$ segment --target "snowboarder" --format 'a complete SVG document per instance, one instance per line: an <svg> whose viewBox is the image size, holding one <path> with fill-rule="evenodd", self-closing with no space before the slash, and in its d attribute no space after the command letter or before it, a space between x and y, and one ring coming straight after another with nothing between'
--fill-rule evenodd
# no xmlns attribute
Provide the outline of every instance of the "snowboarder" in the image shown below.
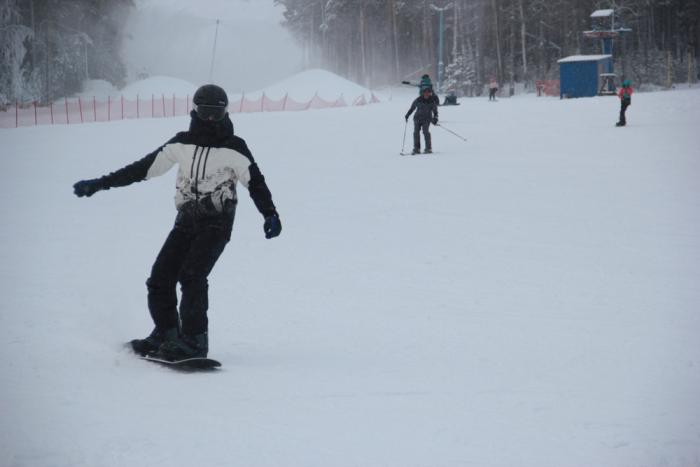
<svg viewBox="0 0 700 467"><path fill-rule="evenodd" d="M444 101L442 105L444 106L453 105L459 105L458 101L457 100L457 96L455 92L454 91L450 91L445 97Z"/></svg>
<svg viewBox="0 0 700 467"><path fill-rule="evenodd" d="M165 144L143 158L114 172L99 178L80 181L74 184L74 192L78 197L91 196L101 190L124 186L161 175L177 164L178 168L175 199L177 213L173 227L156 259L147 282L149 311L156 327L148 337L131 341L133 350L142 355L150 355L172 361L190 358L206 357L208 352L208 283L207 278L230 238L237 202L236 185L238 181L246 187L258 210L264 216L264 231L267 239L278 236L281 232L281 222L265 180L244 140L234 135L232 123L227 113L228 99L224 89L209 83L199 88L194 95L189 130L178 133ZM181 285L181 298L178 315L176 288L178 281Z"/></svg>
<svg viewBox="0 0 700 467"><path fill-rule="evenodd" d="M436 126L438 122L438 107L430 88L424 88L421 96L415 99L405 117L406 123L415 109L414 122L414 146L412 154L420 154L420 133L422 129L425 141L425 154L432 153L431 136L429 128L431 122Z"/></svg>
<svg viewBox="0 0 700 467"><path fill-rule="evenodd" d="M438 107L440 104L438 95L436 94L431 80L428 74L424 74L421 78L421 81L418 86L419 88L419 96L423 95L424 89L429 89L431 93L432 98L435 102Z"/></svg>
<svg viewBox="0 0 700 467"><path fill-rule="evenodd" d="M489 86L489 101L495 101L496 99L496 94L498 90L498 84L495 78L491 78Z"/></svg>
<svg viewBox="0 0 700 467"><path fill-rule="evenodd" d="M412 83L408 81L402 81L402 84L404 84L418 87L418 93L421 97L425 88L430 89L433 98L438 106L440 105L439 98L433 89L433 85L429 75L424 73L421 78L420 82L416 84L417 83Z"/></svg>
<svg viewBox="0 0 700 467"><path fill-rule="evenodd" d="M430 89L431 93L433 92L433 85L431 80L428 74L423 74L425 75L422 75L420 83L418 84L419 92L419 96L422 95L423 91L426 89Z"/></svg>
<svg viewBox="0 0 700 467"><path fill-rule="evenodd" d="M622 82L622 86L618 93L621 103L620 113L619 116L619 120L615 125L619 127L626 125L626 114L627 107L631 105L631 98L633 91L630 80L627 79Z"/></svg>

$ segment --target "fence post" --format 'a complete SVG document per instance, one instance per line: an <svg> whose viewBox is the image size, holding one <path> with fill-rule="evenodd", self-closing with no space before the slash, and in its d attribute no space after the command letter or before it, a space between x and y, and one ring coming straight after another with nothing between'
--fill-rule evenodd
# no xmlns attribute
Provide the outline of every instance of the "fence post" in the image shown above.
<svg viewBox="0 0 700 467"><path fill-rule="evenodd" d="M189 114L190 112L190 101L189 94L187 94L186 99L186 114Z"/></svg>
<svg viewBox="0 0 700 467"><path fill-rule="evenodd" d="M139 94L137 94L136 104L137 110L137 119L141 118L140 117L140 111L139 98Z"/></svg>
<svg viewBox="0 0 700 467"><path fill-rule="evenodd" d="M318 93L317 90L316 92L307 105L305 110L309 110L311 107L313 100L317 97Z"/></svg>
<svg viewBox="0 0 700 467"><path fill-rule="evenodd" d="M37 107L37 102L35 101L33 102L34 110L35 122L35 126L39 125L38 124Z"/></svg>
<svg viewBox="0 0 700 467"><path fill-rule="evenodd" d="M173 94L172 107L172 116L174 117L176 114L176 108L175 104L176 102L175 98L175 94Z"/></svg>
<svg viewBox="0 0 700 467"><path fill-rule="evenodd" d="M97 122L96 107L96 98L97 97L93 96L93 108L94 122Z"/></svg>
<svg viewBox="0 0 700 467"><path fill-rule="evenodd" d="M154 107L154 94L152 94L152 104L151 109L152 113L151 114L151 118L155 118Z"/></svg>
<svg viewBox="0 0 700 467"><path fill-rule="evenodd" d="M69 115L68 108L67 97L64 98L65 104L66 120L66 124L69 124Z"/></svg>
<svg viewBox="0 0 700 467"><path fill-rule="evenodd" d="M53 107L53 103L51 102L49 102L50 112L51 119L51 123L52 125L54 124Z"/></svg>
<svg viewBox="0 0 700 467"><path fill-rule="evenodd" d="M166 117L165 102L164 96L162 93L162 104L163 118L165 118Z"/></svg>
<svg viewBox="0 0 700 467"><path fill-rule="evenodd" d="M123 121L124 117L124 97L122 93L121 98L121 118Z"/></svg>
<svg viewBox="0 0 700 467"><path fill-rule="evenodd" d="M83 119L82 102L81 98L80 97L78 98L79 104L80 119L81 123L84 123Z"/></svg>
<svg viewBox="0 0 700 467"><path fill-rule="evenodd" d="M242 113L243 107L243 103L245 96L244 91L242 91L240 103L239 113Z"/></svg>
<svg viewBox="0 0 700 467"><path fill-rule="evenodd" d="M111 121L111 96L108 95L108 122Z"/></svg>
<svg viewBox="0 0 700 467"><path fill-rule="evenodd" d="M283 105L282 110L285 111L286 109L286 105L288 97L288 93L286 93L283 101Z"/></svg>
<svg viewBox="0 0 700 467"><path fill-rule="evenodd" d="M19 125L18 110L19 106L18 104L18 100L16 98L16 129Z"/></svg>

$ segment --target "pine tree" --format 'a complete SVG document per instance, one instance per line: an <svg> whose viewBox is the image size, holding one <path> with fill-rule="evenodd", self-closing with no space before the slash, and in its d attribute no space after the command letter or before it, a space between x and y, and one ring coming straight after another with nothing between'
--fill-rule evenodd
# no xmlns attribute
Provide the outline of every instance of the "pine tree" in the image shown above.
<svg viewBox="0 0 700 467"><path fill-rule="evenodd" d="M467 59L464 54L458 54L446 68L446 73L445 88L448 93L454 93L458 96L473 96L476 83L476 75L473 61Z"/></svg>

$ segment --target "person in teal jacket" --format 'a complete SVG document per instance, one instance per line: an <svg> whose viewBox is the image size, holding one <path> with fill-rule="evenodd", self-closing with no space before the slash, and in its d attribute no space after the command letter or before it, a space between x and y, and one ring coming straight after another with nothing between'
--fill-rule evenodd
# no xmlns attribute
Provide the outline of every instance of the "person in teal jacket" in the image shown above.
<svg viewBox="0 0 700 467"><path fill-rule="evenodd" d="M631 97L633 93L633 89L631 86L631 81L627 79L623 81L622 86L618 93L618 97L620 98L621 104L620 112L619 116L619 120L616 124L618 127L626 125L626 113L627 107L631 106Z"/></svg>

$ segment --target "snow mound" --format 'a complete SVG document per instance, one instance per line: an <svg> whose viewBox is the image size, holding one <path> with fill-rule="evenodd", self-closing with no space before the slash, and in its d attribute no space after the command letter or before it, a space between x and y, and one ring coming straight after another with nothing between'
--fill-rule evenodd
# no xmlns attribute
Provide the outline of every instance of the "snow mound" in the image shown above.
<svg viewBox="0 0 700 467"><path fill-rule="evenodd" d="M335 100L342 94L348 102L364 94L368 99L371 94L370 90L331 72L320 69L310 69L291 76L273 85L252 93L246 93L246 97L257 98L264 92L266 96L272 99L281 99L288 93L290 97L298 101L309 100L316 94L326 100Z"/></svg>
<svg viewBox="0 0 700 467"><path fill-rule="evenodd" d="M109 96L119 95L119 90L111 83L105 80L99 79L85 81L83 84L83 90L74 96L77 97L86 98L90 99L94 97L100 99Z"/></svg>
<svg viewBox="0 0 700 467"><path fill-rule="evenodd" d="M185 80L164 76L154 76L130 84L118 93L129 99L135 99L137 94L141 97L150 97L151 95L160 96L170 96L174 95L178 97L192 96L198 87Z"/></svg>

